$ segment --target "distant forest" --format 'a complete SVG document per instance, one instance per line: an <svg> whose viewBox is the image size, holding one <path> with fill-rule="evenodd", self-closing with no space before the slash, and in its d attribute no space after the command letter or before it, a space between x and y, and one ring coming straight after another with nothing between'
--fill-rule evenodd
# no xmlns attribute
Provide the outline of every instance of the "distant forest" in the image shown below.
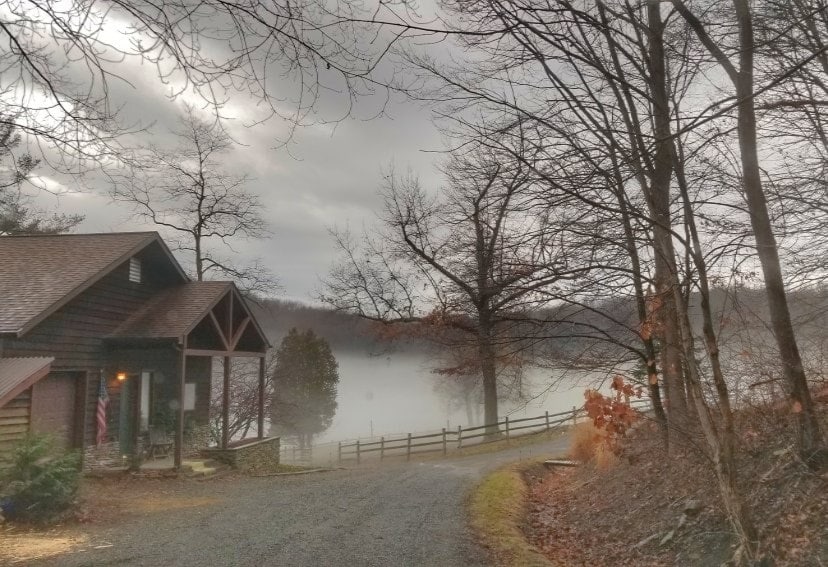
<svg viewBox="0 0 828 567"><path fill-rule="evenodd" d="M284 336L294 327L301 330L311 329L318 335L326 339L334 351L362 353L366 355L378 355L393 349L400 349L408 351L427 350L431 347L423 341L407 337L397 337L391 340L391 336L387 331L388 326L361 318L353 314L335 311L329 308L284 299L268 299L251 304L264 330L274 347L278 346Z"/></svg>
<svg viewBox="0 0 828 567"><path fill-rule="evenodd" d="M635 306L631 298L604 299L586 307L561 306L534 313L530 317L504 322L511 327L503 352L513 353L521 351L529 364L593 367L599 368L636 360L637 332ZM335 351L377 355L393 351L418 352L435 354L469 339L447 329L441 334L432 326L426 327L417 323L383 324L361 318L356 315L296 301L272 299L254 305L257 315L273 345L277 346L291 328L310 329L327 340ZM712 309L716 314L723 348L737 354L749 350L755 354L773 350L772 339L767 323L769 316L764 290L745 287L711 290ZM824 362L828 352L824 331L828 326L828 285L791 292L789 297L792 316L807 360L816 368ZM694 326L701 327L697 296L692 295L689 302ZM613 324L606 316L612 314Z"/></svg>

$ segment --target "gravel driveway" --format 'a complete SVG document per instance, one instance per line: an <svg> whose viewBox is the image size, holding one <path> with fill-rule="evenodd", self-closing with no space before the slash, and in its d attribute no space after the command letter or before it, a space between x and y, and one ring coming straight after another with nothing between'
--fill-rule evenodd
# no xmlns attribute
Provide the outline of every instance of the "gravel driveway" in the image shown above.
<svg viewBox="0 0 828 567"><path fill-rule="evenodd" d="M183 483L183 493L175 494L209 503L193 507L131 514L111 526L94 525L77 530L88 539L86 544L72 552L34 565L87 566L120 565L167 566L389 566L444 567L486 565L485 552L474 541L467 526L465 499L471 486L487 471L508 462L539 455L560 453L568 441L563 439L481 455L442 460L376 465L306 475L258 478L238 477Z"/></svg>

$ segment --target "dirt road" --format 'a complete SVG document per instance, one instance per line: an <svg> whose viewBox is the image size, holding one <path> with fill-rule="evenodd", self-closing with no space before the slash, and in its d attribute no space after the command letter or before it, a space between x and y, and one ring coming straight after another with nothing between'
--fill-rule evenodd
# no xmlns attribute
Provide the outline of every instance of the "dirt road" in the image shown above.
<svg viewBox="0 0 828 567"><path fill-rule="evenodd" d="M27 564L70 566L136 565L147 566L368 566L457 567L486 565L484 550L474 541L467 526L465 500L469 490L483 474L501 464L538 455L556 454L565 449L566 441L561 440L481 455L442 460L389 464L298 476L258 478L236 477L178 484L181 488L169 496L170 508L136 510L109 526L96 524L72 530L82 544L61 556Z"/></svg>

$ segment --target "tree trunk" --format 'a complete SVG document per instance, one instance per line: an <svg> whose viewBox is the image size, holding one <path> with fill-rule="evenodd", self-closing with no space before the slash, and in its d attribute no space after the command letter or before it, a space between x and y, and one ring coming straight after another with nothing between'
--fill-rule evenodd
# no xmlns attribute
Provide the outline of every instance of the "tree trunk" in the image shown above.
<svg viewBox="0 0 828 567"><path fill-rule="evenodd" d="M492 326L484 315L480 320L477 339L478 343L478 354L480 361L483 385L484 407L484 423L487 435L497 434L499 430L497 425L498 417L497 377L494 348L492 342Z"/></svg>
<svg viewBox="0 0 828 567"><path fill-rule="evenodd" d="M753 62L754 40L751 11L748 0L734 0L739 27L740 43L740 67L736 77L736 93L738 101L738 129L744 189L757 248L757 253L761 264L770 311L772 327L780 354L788 393L797 422L799 451L808 463L818 455L822 446L822 439L790 316L778 253L778 249L769 216L765 194L763 189L758 154L757 128L753 95Z"/></svg>
<svg viewBox="0 0 828 567"><path fill-rule="evenodd" d="M643 327L647 320L647 309L644 282L641 269L640 259L624 192L624 182L618 165L613 155L613 175L616 186L615 194L622 220L626 249L631 261L632 277L639 323ZM648 389L655 415L656 421L665 433L665 438L668 442L667 417L664 408L658 376L656 348L652 337L641 338L646 358L645 365Z"/></svg>
<svg viewBox="0 0 828 567"><path fill-rule="evenodd" d="M673 169L671 153L669 103L665 86L666 78L663 39L664 26L660 13L659 2L650 1L648 5L648 24L649 62L654 130L656 140L651 179L647 200L653 222L654 240L656 291L661 302L660 309L662 347L661 354L668 408L668 423L672 431L682 432L686 427L687 409L681 350L682 340L675 305L678 296L675 252L672 240L670 205L671 182Z"/></svg>
<svg viewBox="0 0 828 567"><path fill-rule="evenodd" d="M736 485L735 433L727 386L718 363L718 347L712 325L708 328L708 317L704 318L707 353L713 367L713 377L717 395L716 418L707 403L701 374L695 354L694 336L685 298L680 294L671 235L669 240L659 241L663 253L672 252L671 271L665 275L672 293L670 298L674 317L679 326L673 330L681 339L680 347L681 361L685 370L684 379L712 458L721 498L740 545L738 554L742 563L752 562L758 556L758 540L752 517L745 505ZM656 142L656 172L669 167L670 177L676 165L676 150L671 131L668 93L663 45L663 26L660 4L657 0L650 0L648 4L648 19L651 84ZM695 226L691 208L685 203L685 220L692 234ZM703 258L693 256L700 263L701 277L706 277ZM709 315L709 293L703 296L703 306ZM680 178L684 168L679 167L674 170ZM655 193L654 199L664 198L663 194ZM682 196L686 201L687 195L682 192ZM679 178L679 185L685 180ZM669 208L669 199L665 205Z"/></svg>

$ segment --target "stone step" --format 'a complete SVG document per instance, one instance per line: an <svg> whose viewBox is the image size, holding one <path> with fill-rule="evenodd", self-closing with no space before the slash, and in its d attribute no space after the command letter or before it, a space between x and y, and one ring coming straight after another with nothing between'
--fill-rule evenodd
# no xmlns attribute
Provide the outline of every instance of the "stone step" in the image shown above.
<svg viewBox="0 0 828 567"><path fill-rule="evenodd" d="M182 469L186 471L188 476L195 476L202 477L211 476L228 468L227 465L212 459L202 459L198 460L187 460L182 462Z"/></svg>

